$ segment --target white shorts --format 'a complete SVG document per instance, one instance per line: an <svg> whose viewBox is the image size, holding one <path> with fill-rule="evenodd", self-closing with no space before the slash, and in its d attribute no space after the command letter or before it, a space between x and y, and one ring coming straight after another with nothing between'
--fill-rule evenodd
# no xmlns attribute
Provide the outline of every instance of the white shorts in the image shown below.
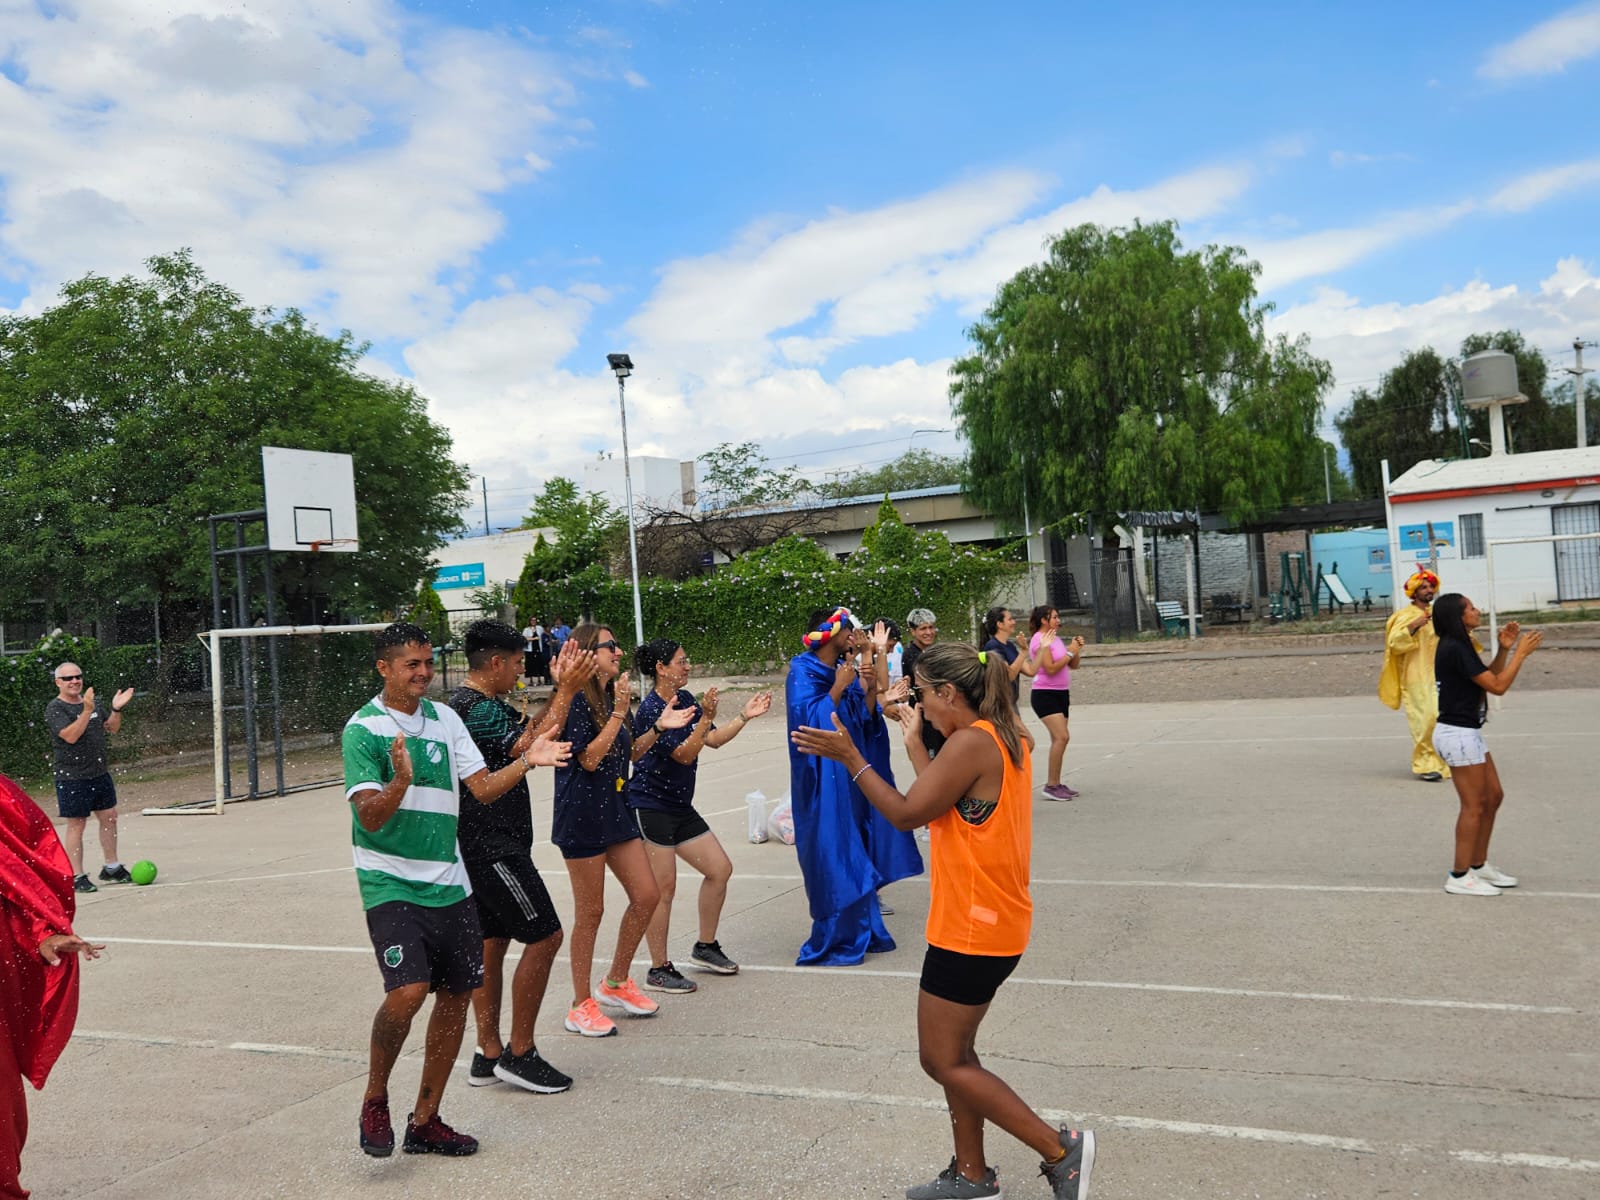
<svg viewBox="0 0 1600 1200"><path fill-rule="evenodd" d="M1434 748L1447 765L1453 768L1483 764L1486 760L1488 752L1480 729L1441 724L1436 725L1433 738Z"/></svg>

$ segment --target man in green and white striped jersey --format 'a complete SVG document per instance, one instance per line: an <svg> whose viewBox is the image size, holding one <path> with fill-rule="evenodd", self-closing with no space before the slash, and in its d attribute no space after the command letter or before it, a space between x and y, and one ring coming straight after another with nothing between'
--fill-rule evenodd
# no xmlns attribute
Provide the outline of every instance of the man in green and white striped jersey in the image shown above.
<svg viewBox="0 0 1600 1200"><path fill-rule="evenodd" d="M382 1158L395 1148L387 1095L388 1079L410 1029L429 992L437 993L429 1023L418 1099L408 1122L402 1149L408 1153L473 1154L477 1140L453 1130L438 1116L439 1100L459 1049L471 994L483 982L482 936L458 844L459 782L481 803L490 803L511 789L535 765L559 766L569 758L570 747L547 733L501 770L491 773L458 715L448 707L425 699L434 677L432 648L425 630L400 621L377 634L376 664L384 689L348 721L342 738L346 793L352 807L353 855L362 899L386 994L373 1023L367 1088L360 1119L360 1148Z"/></svg>

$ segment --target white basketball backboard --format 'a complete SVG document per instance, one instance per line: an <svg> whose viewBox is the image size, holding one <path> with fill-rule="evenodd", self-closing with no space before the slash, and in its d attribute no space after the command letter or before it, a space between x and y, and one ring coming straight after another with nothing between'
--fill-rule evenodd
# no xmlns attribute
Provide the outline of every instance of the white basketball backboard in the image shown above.
<svg viewBox="0 0 1600 1200"><path fill-rule="evenodd" d="M352 455L264 446L262 452L269 548L273 551L309 551L354 553L359 550Z"/></svg>

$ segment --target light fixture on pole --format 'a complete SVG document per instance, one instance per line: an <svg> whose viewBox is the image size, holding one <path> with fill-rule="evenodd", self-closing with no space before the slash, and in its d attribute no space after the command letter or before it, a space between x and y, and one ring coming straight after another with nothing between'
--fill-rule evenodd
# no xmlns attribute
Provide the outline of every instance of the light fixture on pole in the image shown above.
<svg viewBox="0 0 1600 1200"><path fill-rule="evenodd" d="M635 520L626 426L625 391L625 379L632 374L633 364L627 353L607 354L608 364L616 376L618 384L625 486L634 613L636 630L636 645L645 643L637 555Z"/></svg>

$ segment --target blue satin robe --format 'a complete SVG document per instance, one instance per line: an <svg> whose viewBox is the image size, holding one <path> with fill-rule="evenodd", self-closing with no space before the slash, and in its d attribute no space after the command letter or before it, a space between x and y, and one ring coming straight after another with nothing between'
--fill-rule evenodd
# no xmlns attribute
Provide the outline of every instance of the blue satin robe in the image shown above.
<svg viewBox="0 0 1600 1200"><path fill-rule="evenodd" d="M880 877L879 887L923 872L924 864L914 836L910 831L897 830L886 817L867 801L863 794L860 798L865 809L864 834L869 856ZM895 781L892 771L888 724L877 704L868 713L865 694L858 681L852 683L841 698L841 706L852 711L847 726L858 720L864 732L863 753L875 772L893 786Z"/></svg>
<svg viewBox="0 0 1600 1200"><path fill-rule="evenodd" d="M798 857L813 923L811 935L798 954L797 965L859 965L867 954L896 949L879 912L876 890L884 882L869 853L866 836L868 804L841 763L799 752L791 743L789 750L791 773L790 791ZM861 720L865 703L835 706L830 694L836 672L809 651L792 658L785 686L787 727L791 731L803 726L831 730L835 710L855 744L864 748L867 741Z"/></svg>

